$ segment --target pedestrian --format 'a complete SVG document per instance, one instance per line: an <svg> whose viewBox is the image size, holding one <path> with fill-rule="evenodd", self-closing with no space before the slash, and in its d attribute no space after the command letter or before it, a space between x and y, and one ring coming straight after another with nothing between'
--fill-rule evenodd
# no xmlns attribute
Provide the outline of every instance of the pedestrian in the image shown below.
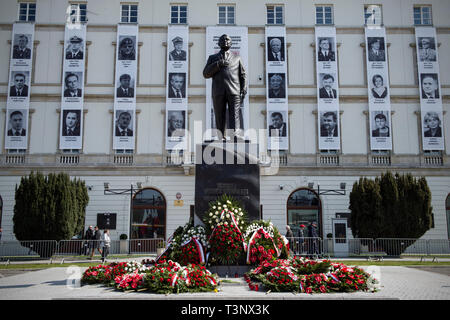
<svg viewBox="0 0 450 320"><path fill-rule="evenodd" d="M290 250L294 251L293 240L294 240L294 236L292 231L289 225L286 225L286 237L289 242L289 246Z"/></svg>
<svg viewBox="0 0 450 320"><path fill-rule="evenodd" d="M94 232L93 227L91 224L87 230L86 230L84 238L85 240L84 246L85 248L85 255L89 255L90 253L93 249L93 242Z"/></svg>
<svg viewBox="0 0 450 320"><path fill-rule="evenodd" d="M103 246L102 255L102 262L104 263L106 259L109 252L111 240L109 234L109 230L107 229L105 229L102 238L102 248Z"/></svg>
<svg viewBox="0 0 450 320"><path fill-rule="evenodd" d="M305 225L303 224L301 224L299 229L298 232L298 236L297 234L298 240L298 249L300 254L302 254L303 250L304 240L305 234L305 230L304 232Z"/></svg>
<svg viewBox="0 0 450 320"><path fill-rule="evenodd" d="M311 239L311 244L309 247L309 253L311 257L314 255L318 256L318 251L317 240L318 236L317 229L317 224L314 222L313 222L309 224L308 229L308 235Z"/></svg>
<svg viewBox="0 0 450 320"><path fill-rule="evenodd" d="M93 254L94 256L95 249L97 249L101 256L102 252L101 248L100 250L101 233L98 227L99 226L95 226L94 231L94 236L92 242L93 242L93 246L90 258L93 259Z"/></svg>

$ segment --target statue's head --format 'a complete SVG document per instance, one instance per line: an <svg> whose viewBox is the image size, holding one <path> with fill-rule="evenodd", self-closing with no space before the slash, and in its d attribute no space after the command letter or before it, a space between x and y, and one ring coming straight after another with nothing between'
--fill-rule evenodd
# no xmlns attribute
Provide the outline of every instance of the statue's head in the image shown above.
<svg viewBox="0 0 450 320"><path fill-rule="evenodd" d="M232 41L230 36L226 34L224 34L219 38L218 43L219 46L222 50L226 51L230 49L232 45Z"/></svg>

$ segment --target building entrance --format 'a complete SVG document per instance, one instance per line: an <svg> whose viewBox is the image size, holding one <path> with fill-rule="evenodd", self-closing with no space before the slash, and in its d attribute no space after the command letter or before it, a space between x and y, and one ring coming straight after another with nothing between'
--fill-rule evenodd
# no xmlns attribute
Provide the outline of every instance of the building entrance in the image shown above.
<svg viewBox="0 0 450 320"><path fill-rule="evenodd" d="M132 208L130 238L133 239L142 239L161 238L165 239L166 233L166 201L163 195L157 189L143 189L136 193L132 202Z"/></svg>

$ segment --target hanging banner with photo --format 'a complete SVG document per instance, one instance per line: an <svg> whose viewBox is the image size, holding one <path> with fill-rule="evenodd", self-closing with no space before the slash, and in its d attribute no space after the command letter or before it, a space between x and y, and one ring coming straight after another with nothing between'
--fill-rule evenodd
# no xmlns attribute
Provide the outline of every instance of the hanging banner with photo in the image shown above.
<svg viewBox="0 0 450 320"><path fill-rule="evenodd" d="M319 150L340 150L339 105L338 72L337 62L336 27L315 27L316 49L316 61L317 83L318 113L318 118Z"/></svg>
<svg viewBox="0 0 450 320"><path fill-rule="evenodd" d="M33 53L34 31L35 27L34 23L14 23L13 28L11 46L8 89L6 108L5 143L5 149L27 149L28 133L28 118L30 103L31 82Z"/></svg>
<svg viewBox="0 0 450 320"><path fill-rule="evenodd" d="M266 67L266 90L267 112L268 150L287 150L289 145L288 140L288 96L287 73L286 29L283 27L272 26L265 29Z"/></svg>
<svg viewBox="0 0 450 320"><path fill-rule="evenodd" d="M417 57L419 85L420 91L422 134L423 150L444 150L443 117L442 96L439 69L438 46L435 28L431 27L415 27Z"/></svg>
<svg viewBox="0 0 450 320"><path fill-rule="evenodd" d="M84 82L86 50L86 24L74 23L67 23L65 27L64 48L64 55L63 70L61 111L60 126L60 140L59 149L82 149L83 106L84 88Z"/></svg>
<svg viewBox="0 0 450 320"><path fill-rule="evenodd" d="M371 150L392 150L391 117L390 93L387 57L386 32L384 27L365 27L367 74L369 110L370 142Z"/></svg>
<svg viewBox="0 0 450 320"><path fill-rule="evenodd" d="M188 26L168 26L167 50L167 77L166 100L166 150L183 150L187 149L187 137L186 133L187 129L188 91L188 55L189 33Z"/></svg>
<svg viewBox="0 0 450 320"><path fill-rule="evenodd" d="M138 44L138 25L124 24L118 24L117 33L115 83L113 130L113 150L134 150L135 146L136 107L137 60Z"/></svg>
<svg viewBox="0 0 450 320"><path fill-rule="evenodd" d="M206 57L208 58L210 55L217 54L220 50L218 43L219 38L224 34L229 35L232 41L230 52L240 57L247 75L247 89L248 87L248 71L248 27L222 26L208 26L206 30ZM212 98L212 78L206 80L206 132L205 137L207 141L218 137L209 129L216 129L215 119ZM247 139L246 131L249 127L249 94L247 93L243 101L241 101L241 118L240 128L243 128L245 136Z"/></svg>

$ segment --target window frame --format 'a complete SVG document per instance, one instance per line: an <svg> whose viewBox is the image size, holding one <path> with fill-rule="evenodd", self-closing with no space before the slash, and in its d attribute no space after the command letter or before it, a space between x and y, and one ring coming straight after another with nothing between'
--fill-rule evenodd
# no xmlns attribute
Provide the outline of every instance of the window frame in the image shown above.
<svg viewBox="0 0 450 320"><path fill-rule="evenodd" d="M318 25L334 25L334 10L333 5L321 4L317 4L315 7L315 24ZM331 13L331 23L327 23L326 20L327 20L326 15L325 8L330 8L331 10L330 15ZM319 23L318 18L318 13L317 9L320 8L322 8L321 19L323 19L323 23Z"/></svg>
<svg viewBox="0 0 450 320"><path fill-rule="evenodd" d="M285 24L284 9L284 5L282 4L267 4L266 7L266 25L283 25ZM281 8L281 23L278 23L277 20L277 8ZM272 8L273 10L273 23L270 23L269 20L270 19L269 14L269 9Z"/></svg>
<svg viewBox="0 0 450 320"><path fill-rule="evenodd" d="M432 13L433 13L432 9L432 5L428 5L424 4L425 5L414 5L413 8L413 22L415 26L432 26L433 24L433 18ZM425 8L429 9L429 18L430 23L424 23L424 19L423 14L424 14L423 9ZM420 23L416 23L416 9L419 9L420 19Z"/></svg>
<svg viewBox="0 0 450 320"><path fill-rule="evenodd" d="M364 25L367 26L383 26L383 8L381 4L364 4L364 16L363 14L364 20ZM380 23L376 23L376 21L373 23L367 23L369 18L368 16L367 18L367 12L368 8L373 7L371 6L380 8L379 20L380 18ZM375 17L376 19L376 15L375 13ZM371 15L372 17L372 14Z"/></svg>
<svg viewBox="0 0 450 320"><path fill-rule="evenodd" d="M170 24L182 24L180 25L188 24L188 4L170 4L170 15L169 20L170 18ZM186 11L186 15L185 17L181 17L182 9L181 11L182 6L186 8L185 13ZM177 9L176 14L178 15L175 17L173 17L174 10L172 10L176 7ZM182 22L181 19L185 19L185 22ZM175 19L176 19L176 21L172 20Z"/></svg>
<svg viewBox="0 0 450 320"><path fill-rule="evenodd" d="M220 25L236 25L236 8L235 4L218 4L217 11L217 24ZM225 8L225 22L221 22L220 19L221 19L220 14L220 8ZM230 8L234 9L233 10L233 14L232 19L233 17L233 22L230 22L229 19Z"/></svg>
<svg viewBox="0 0 450 320"><path fill-rule="evenodd" d="M31 22L35 22L36 20L36 14L37 6L36 2L19 2L18 5L18 13L17 18L18 16L18 21ZM30 14L30 9L31 11L30 5L34 5L34 14ZM22 10L26 10L25 14L24 16L21 12ZM26 8L22 8L22 5L26 5ZM23 15L25 19L22 19ZM30 17L33 17L33 19L30 19Z"/></svg>
<svg viewBox="0 0 450 320"><path fill-rule="evenodd" d="M139 14L138 16L139 10L138 3L121 3L120 6L120 22L123 23L129 23L133 24L134 23L138 23ZM136 13L135 17L136 21L131 21L132 17L131 12L135 10L132 10L132 7L136 7ZM124 7L127 7L127 14L125 17L124 14ZM127 20L125 21L124 22L124 17Z"/></svg>
<svg viewBox="0 0 450 320"><path fill-rule="evenodd" d="M87 12L87 2L70 3L69 1L68 14L68 19L67 17L68 22L73 23L84 23L88 21ZM85 6L82 9L81 6ZM84 11L84 14L81 12Z"/></svg>

